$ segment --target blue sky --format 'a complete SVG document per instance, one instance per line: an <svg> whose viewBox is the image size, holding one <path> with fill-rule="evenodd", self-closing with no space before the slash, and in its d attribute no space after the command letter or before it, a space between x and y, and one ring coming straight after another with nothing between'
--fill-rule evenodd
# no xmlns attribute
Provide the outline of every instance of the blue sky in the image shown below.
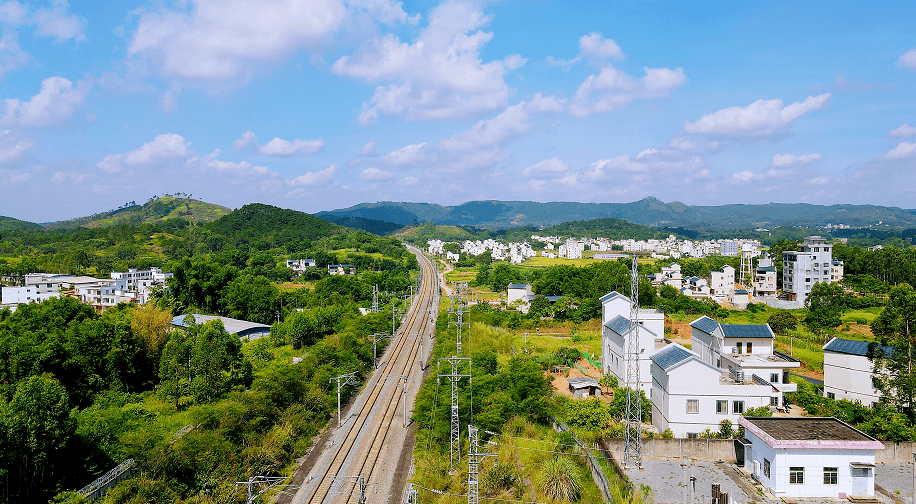
<svg viewBox="0 0 916 504"><path fill-rule="evenodd" d="M916 5L912 2L705 2L600 1L396 2L389 0L196 0L130 3L0 0L0 214L40 222L86 215L166 193L181 192L232 208L255 201L312 212L383 200L458 204L475 199L605 202L630 202L649 196L696 205L781 202L876 204L916 209Z"/></svg>

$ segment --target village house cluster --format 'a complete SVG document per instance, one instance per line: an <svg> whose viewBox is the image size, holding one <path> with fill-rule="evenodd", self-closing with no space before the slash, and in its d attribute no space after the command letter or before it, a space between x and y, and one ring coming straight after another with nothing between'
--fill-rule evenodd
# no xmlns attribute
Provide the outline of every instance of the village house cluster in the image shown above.
<svg viewBox="0 0 916 504"><path fill-rule="evenodd" d="M38 302L54 297L67 296L76 298L99 311L103 311L122 302L138 304L147 303L154 288L167 288L166 280L174 274L165 272L157 267L146 269L129 269L123 272L112 272L109 279L102 279L86 276L60 275L45 273L33 273L25 275L23 286L5 286L0 289L0 306L8 307L14 310L17 305L23 303Z"/></svg>

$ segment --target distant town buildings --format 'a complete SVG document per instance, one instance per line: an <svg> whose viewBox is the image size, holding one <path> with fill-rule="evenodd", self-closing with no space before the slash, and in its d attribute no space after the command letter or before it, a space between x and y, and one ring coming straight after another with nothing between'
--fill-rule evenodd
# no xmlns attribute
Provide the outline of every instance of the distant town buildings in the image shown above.
<svg viewBox="0 0 916 504"><path fill-rule="evenodd" d="M21 303L38 302L63 295L74 297L99 311L103 311L122 302L142 304L148 301L154 287L167 288L166 281L173 274L164 272L158 266L147 269L131 269L121 272L112 272L109 279L102 279L86 276L56 275L45 273L26 274L23 286L3 287L0 293L0 301L4 305L14 306Z"/></svg>

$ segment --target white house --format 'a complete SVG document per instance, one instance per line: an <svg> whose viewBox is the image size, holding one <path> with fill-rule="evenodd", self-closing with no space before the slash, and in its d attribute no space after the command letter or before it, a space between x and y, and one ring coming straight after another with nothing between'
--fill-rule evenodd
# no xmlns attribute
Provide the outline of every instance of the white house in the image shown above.
<svg viewBox="0 0 916 504"><path fill-rule="evenodd" d="M680 265L676 263L672 263L668 266L662 267L660 273L654 275L653 285L657 286L666 285L670 285L677 289L681 289L684 282Z"/></svg>
<svg viewBox="0 0 916 504"><path fill-rule="evenodd" d="M685 279L685 287L680 290L682 294L695 298L704 298L710 296L710 288L708 283L705 279L694 276L692 276Z"/></svg>
<svg viewBox="0 0 916 504"><path fill-rule="evenodd" d="M777 289L777 271L771 259L764 258L759 261L755 271L753 286L754 294L758 296L775 296Z"/></svg>
<svg viewBox="0 0 916 504"><path fill-rule="evenodd" d="M670 428L676 438L695 438L707 429L718 431L720 422L727 419L737 428L738 419L746 409L769 405L773 397L777 397L779 393L772 385L755 377L740 377L737 372L724 371L705 362L695 353L674 342L651 355L651 380L652 423L661 432Z"/></svg>
<svg viewBox="0 0 916 504"><path fill-rule="evenodd" d="M286 267L294 270L300 273L304 272L307 268L311 268L316 267L316 261L313 259L290 259L286 261Z"/></svg>
<svg viewBox="0 0 916 504"><path fill-rule="evenodd" d="M800 367L800 361L774 350L775 336L768 324L751 325L723 324L704 316L691 323L691 348L705 362L717 368L731 370L749 378L756 376L776 388L780 393L772 398L772 406L778 407L783 404L782 393L797 391L797 384L789 380L789 370Z"/></svg>
<svg viewBox="0 0 916 504"><path fill-rule="evenodd" d="M817 236L810 236L805 238L798 251L783 251L783 289L788 296L788 300L803 303L815 283L822 282L831 283L832 245L827 243L823 237Z"/></svg>
<svg viewBox="0 0 916 504"><path fill-rule="evenodd" d="M356 275L356 269L353 265L349 264L332 264L327 266L329 275Z"/></svg>
<svg viewBox="0 0 916 504"><path fill-rule="evenodd" d="M531 284L523 284L509 283L507 291L507 304L511 307L514 303L520 307L523 305L527 305L529 296L533 296L533 290Z"/></svg>
<svg viewBox="0 0 916 504"><path fill-rule="evenodd" d="M843 499L850 495L861 496L873 496L875 479L875 450L885 449L882 443L843 422L831 417L748 417L741 417L738 422L745 428L745 467L763 486L769 488L777 497L800 498L824 498Z"/></svg>
<svg viewBox="0 0 916 504"><path fill-rule="evenodd" d="M824 393L826 397L834 399L845 399L859 402L867 406L873 406L880 401L882 394L874 388L873 374L873 366L868 358L870 346L873 355L880 352L887 356L894 352L893 347L879 345L863 341L857 341L842 339L834 337L824 347Z"/></svg>
<svg viewBox="0 0 916 504"><path fill-rule="evenodd" d="M710 281L709 285L711 295L718 297L730 297L734 294L735 274L735 269L729 265L723 265L719 271L710 271Z"/></svg>
<svg viewBox="0 0 916 504"><path fill-rule="evenodd" d="M634 337L638 339L639 355L639 374L640 387L649 397L652 382L650 366L651 362L650 357L657 349L664 345L664 314L656 309L640 309L638 313L639 326L635 331L630 319L631 302L630 298L614 291L600 298L602 305L602 369L604 373L610 373L617 377L620 386L625 386L627 381L627 350L630 339Z"/></svg>

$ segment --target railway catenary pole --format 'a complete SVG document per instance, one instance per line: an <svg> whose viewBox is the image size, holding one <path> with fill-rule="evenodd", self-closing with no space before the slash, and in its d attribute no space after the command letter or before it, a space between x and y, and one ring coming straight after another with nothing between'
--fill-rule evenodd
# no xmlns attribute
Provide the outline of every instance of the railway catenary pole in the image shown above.
<svg viewBox="0 0 916 504"><path fill-rule="evenodd" d="M373 360L374 368L376 369L378 368L377 359L377 341L381 339L390 339L391 335L387 333L374 333L371 335L373 338Z"/></svg>
<svg viewBox="0 0 916 504"><path fill-rule="evenodd" d="M337 380L337 391L338 413L338 427L340 427L342 423L341 418L341 386L352 385L359 383L356 379L356 372L352 372L346 374L330 378L329 382Z"/></svg>
<svg viewBox="0 0 916 504"><path fill-rule="evenodd" d="M452 356L448 358L440 358L438 362L447 361L451 366L451 374L438 374L438 379L446 378L450 381L451 387L451 408L450 431L450 461L449 470L452 471L460 460L460 443L458 401L458 383L460 379L466 377L470 380L472 375L468 374L463 374L458 372L458 366L463 360L467 360L470 368L471 358L465 357Z"/></svg>
<svg viewBox="0 0 916 504"><path fill-rule="evenodd" d="M627 381L627 395L625 411L625 438L624 465L628 468L637 468L641 466L641 398L640 394L641 388L639 372L640 362L639 335L640 331L638 321L639 310L638 295L638 265L635 253L632 257L631 286L631 305L627 346L626 351Z"/></svg>
<svg viewBox="0 0 916 504"><path fill-rule="evenodd" d="M403 425L406 429L407 425L407 387L408 375L390 375L386 378L386 382L393 380L396 380L397 386L402 389L403 420Z"/></svg>
<svg viewBox="0 0 916 504"><path fill-rule="evenodd" d="M373 285L373 293L372 310L370 310L374 313L378 313L379 309L378 304L378 299L379 289L377 284Z"/></svg>
<svg viewBox="0 0 916 504"><path fill-rule="evenodd" d="M468 504L479 504L479 465L483 458L489 456L495 456L497 454L480 452L478 448L478 429L472 425L468 425L469 438L468 467Z"/></svg>

